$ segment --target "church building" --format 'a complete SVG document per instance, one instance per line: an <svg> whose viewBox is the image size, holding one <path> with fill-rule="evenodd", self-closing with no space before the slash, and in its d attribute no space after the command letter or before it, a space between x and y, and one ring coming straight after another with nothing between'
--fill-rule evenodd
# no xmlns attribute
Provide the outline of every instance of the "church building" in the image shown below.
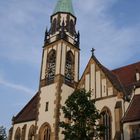
<svg viewBox="0 0 140 140"><path fill-rule="evenodd" d="M54 11L50 18L51 22L50 28L45 32L44 45L42 51L42 60L40 76L39 87L38 91L34 96L17 115L13 117L12 122L12 126L9 132L9 140L63 140L64 136L60 133L63 131L59 128L59 122L65 119L61 109L69 95L71 95L74 90L84 88L88 91L92 91L92 98L96 100L95 104L98 110L104 114L102 119L104 124L108 128L105 130L105 134L102 140L136 140L140 139L140 62L121 67L113 70L109 70L98 61L94 54L94 49L92 50L92 54L90 59L81 77L79 77L79 73L80 65L79 67L80 55L80 33L75 29L76 25L77 19L74 13L72 2L71 0L58 0Z"/></svg>

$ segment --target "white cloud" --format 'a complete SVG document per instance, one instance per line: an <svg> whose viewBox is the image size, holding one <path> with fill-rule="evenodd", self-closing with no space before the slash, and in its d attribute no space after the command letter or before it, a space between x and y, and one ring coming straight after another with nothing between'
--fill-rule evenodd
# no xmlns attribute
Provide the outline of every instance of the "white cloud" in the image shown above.
<svg viewBox="0 0 140 140"><path fill-rule="evenodd" d="M80 29L81 35L81 52L82 72L85 67L89 58L90 50L94 46L96 50L95 53L98 59L104 64L109 67L112 68L127 64L128 63L132 63L134 62L129 62L131 57L135 56L136 52L140 53L140 49L138 49L138 46L136 48L136 41L139 45L140 43L139 39L140 33L137 32L140 30L140 27L137 22L136 25L128 26L118 27L115 18L111 16L111 15L108 11L110 7L114 5L117 1L118 0L88 0L82 4L81 1L76 1L77 7L76 7L78 14L78 28Z"/></svg>
<svg viewBox="0 0 140 140"><path fill-rule="evenodd" d="M3 80L1 77L0 80L0 85L5 86L9 88L11 88L15 90L21 91L28 94L33 95L35 92L31 89L22 85L17 84L9 82L10 81Z"/></svg>

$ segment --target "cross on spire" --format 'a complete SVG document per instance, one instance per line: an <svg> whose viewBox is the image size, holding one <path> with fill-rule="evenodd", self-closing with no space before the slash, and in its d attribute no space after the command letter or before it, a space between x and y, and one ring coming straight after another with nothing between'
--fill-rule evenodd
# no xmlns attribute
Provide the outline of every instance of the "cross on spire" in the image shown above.
<svg viewBox="0 0 140 140"><path fill-rule="evenodd" d="M93 48L91 49L92 57L94 56L95 49Z"/></svg>

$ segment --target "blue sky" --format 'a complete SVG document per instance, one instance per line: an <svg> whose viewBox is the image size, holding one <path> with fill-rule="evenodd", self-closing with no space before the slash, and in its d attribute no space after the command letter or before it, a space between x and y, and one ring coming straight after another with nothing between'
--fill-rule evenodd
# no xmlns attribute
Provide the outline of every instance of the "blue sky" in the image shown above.
<svg viewBox="0 0 140 140"><path fill-rule="evenodd" d="M4 125L8 129L11 124L11 120L12 116L17 114L20 110L31 98L36 92L39 84L40 68L41 57L44 35L45 30L46 26L50 27L50 16L52 13L56 3L56 0L13 0L1 0L0 3L0 62L0 92L1 96L0 101L0 125ZM113 69L125 65L133 63L140 61L140 18L139 14L140 12L140 7L139 9L140 1L138 0L86 0L86 2L81 0L73 0L74 7L77 18L77 30L80 30L81 38L81 57L80 74L83 71L91 55L90 51L93 46L96 50L95 53L96 57L100 60L100 62L110 69Z"/></svg>

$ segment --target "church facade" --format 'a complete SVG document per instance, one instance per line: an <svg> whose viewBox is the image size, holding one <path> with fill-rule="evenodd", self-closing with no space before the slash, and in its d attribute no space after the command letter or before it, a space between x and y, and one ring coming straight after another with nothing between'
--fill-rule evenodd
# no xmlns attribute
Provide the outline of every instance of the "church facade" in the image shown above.
<svg viewBox="0 0 140 140"><path fill-rule="evenodd" d="M80 45L80 34L75 30L76 22L76 17L75 17L71 0L58 0L58 1L53 14L50 19L51 19L51 26L49 30L46 30L45 35L42 56L41 72L40 77L40 85L38 91L35 95L27 104L12 120L12 126L9 132L9 140L63 140L63 136L59 127L59 122L65 119L61 110L61 106L63 106L65 102L69 95L71 95L74 90L84 88L88 91L92 91L92 98L96 101L95 103L97 108L100 112L104 112L102 117L104 125L107 126L104 137L103 136L102 140L133 140L140 139L140 62L139 62L113 70L109 70L98 61L93 52L91 57L80 79L79 77Z"/></svg>

